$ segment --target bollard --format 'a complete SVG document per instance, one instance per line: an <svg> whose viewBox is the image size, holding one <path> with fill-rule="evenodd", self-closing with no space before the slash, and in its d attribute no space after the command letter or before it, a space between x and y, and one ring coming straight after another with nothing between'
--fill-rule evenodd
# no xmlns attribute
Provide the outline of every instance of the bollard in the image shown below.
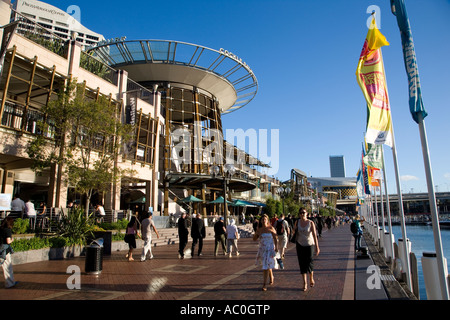
<svg viewBox="0 0 450 320"><path fill-rule="evenodd" d="M390 259L393 259L394 255L392 251L392 248L391 243L392 245L395 241L395 239L394 235L389 232L384 232L384 252L385 258L391 261L393 261Z"/></svg>
<svg viewBox="0 0 450 320"><path fill-rule="evenodd" d="M427 297L427 300L443 300L442 292L441 287L442 284L439 278L439 274L438 269L436 253L434 252L424 252L421 260L422 262L423 275L424 279ZM445 278L447 279L448 276L447 261L445 257L443 263L444 261Z"/></svg>

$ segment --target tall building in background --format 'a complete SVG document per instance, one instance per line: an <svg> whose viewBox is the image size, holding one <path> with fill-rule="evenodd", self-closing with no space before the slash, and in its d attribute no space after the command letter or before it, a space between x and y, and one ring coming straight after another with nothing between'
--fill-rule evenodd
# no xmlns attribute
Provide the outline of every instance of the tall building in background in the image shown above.
<svg viewBox="0 0 450 320"><path fill-rule="evenodd" d="M333 155L329 157L330 161L330 176L333 177L345 177L345 165L344 156L340 155Z"/></svg>
<svg viewBox="0 0 450 320"><path fill-rule="evenodd" d="M17 31L19 34L30 33L41 33L36 28L34 22L52 33L47 36L48 40L52 39L55 35L61 39L68 40L73 37L84 47L92 46L105 39L101 34L92 31L80 24L81 16L80 7L73 5L68 7L67 12L51 5L37 0L17 0L13 5L13 15L12 20L16 20L20 21Z"/></svg>

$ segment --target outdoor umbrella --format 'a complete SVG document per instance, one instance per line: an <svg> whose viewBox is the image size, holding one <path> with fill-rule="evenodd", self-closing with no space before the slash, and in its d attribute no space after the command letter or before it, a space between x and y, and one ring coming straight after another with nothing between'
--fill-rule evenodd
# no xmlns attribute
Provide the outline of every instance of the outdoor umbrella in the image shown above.
<svg viewBox="0 0 450 320"><path fill-rule="evenodd" d="M207 203L211 204L222 204L224 203L224 199L223 196L218 197L216 200L214 200ZM229 204L231 204L233 203L227 200L228 205Z"/></svg>
<svg viewBox="0 0 450 320"><path fill-rule="evenodd" d="M235 206L239 206L243 207L246 206L250 206L255 207L256 205L250 202L243 200L242 200L236 199L238 200L234 200L234 202L230 205Z"/></svg>
<svg viewBox="0 0 450 320"><path fill-rule="evenodd" d="M191 203L196 202L202 202L204 201L200 199L195 197L196 196L191 195L185 198L180 200L180 202L189 203L189 211L191 214L191 210L192 208Z"/></svg>
<svg viewBox="0 0 450 320"><path fill-rule="evenodd" d="M185 198L180 200L182 202L188 203L195 202L202 202L204 201L200 199L195 197L196 196L191 195Z"/></svg>

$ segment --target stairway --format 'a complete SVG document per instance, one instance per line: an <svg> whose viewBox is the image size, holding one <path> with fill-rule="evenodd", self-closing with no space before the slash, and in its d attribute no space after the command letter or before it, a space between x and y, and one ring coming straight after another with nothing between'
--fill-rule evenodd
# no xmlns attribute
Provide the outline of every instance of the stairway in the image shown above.
<svg viewBox="0 0 450 320"><path fill-rule="evenodd" d="M152 232L152 242L153 246L172 245L179 243L178 230L177 228L163 228L159 229L158 228L159 240L156 236L154 232ZM251 224L247 224L245 225L238 225L238 231L241 238L247 238L252 236L253 232L253 228ZM206 236L203 241L214 240L214 227L206 227Z"/></svg>

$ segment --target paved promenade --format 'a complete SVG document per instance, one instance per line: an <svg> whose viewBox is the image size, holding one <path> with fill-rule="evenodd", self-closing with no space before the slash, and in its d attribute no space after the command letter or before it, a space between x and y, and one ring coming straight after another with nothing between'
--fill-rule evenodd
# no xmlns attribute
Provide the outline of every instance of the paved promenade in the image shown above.
<svg viewBox="0 0 450 320"><path fill-rule="evenodd" d="M255 265L255 258L258 244L250 238L243 238L239 240L240 255L230 257L220 254L216 258L213 254L214 243L210 240L205 242L202 256L182 259L178 259L178 244L153 247L154 259L143 262L139 261L140 248L135 250L135 261L130 262L125 259L126 251L115 252L104 256L103 269L100 275L85 274L85 257L14 265L15 278L19 285L11 289L0 288L0 300L45 300L49 301L96 300L122 301L127 300L145 300L160 301L162 306L168 306L167 301L177 301L175 313L183 312L180 308L196 305L195 301L204 303L225 301L245 304L254 301L263 302L286 303L290 301L317 300L327 301L355 300L355 289L365 287L356 285L355 275L359 273L353 247L353 241L348 224L330 229L325 229L319 241L321 252L315 260L315 286L305 292L301 291L302 284L294 244L289 244L284 262L284 269L274 270L274 284L268 287L267 291L262 291L262 272L259 266ZM71 273L78 268L81 272L80 279L80 289L68 289L67 282L76 277ZM372 299L378 300L380 296L375 294ZM192 245L190 238L187 248ZM363 299L371 299L369 294Z"/></svg>

